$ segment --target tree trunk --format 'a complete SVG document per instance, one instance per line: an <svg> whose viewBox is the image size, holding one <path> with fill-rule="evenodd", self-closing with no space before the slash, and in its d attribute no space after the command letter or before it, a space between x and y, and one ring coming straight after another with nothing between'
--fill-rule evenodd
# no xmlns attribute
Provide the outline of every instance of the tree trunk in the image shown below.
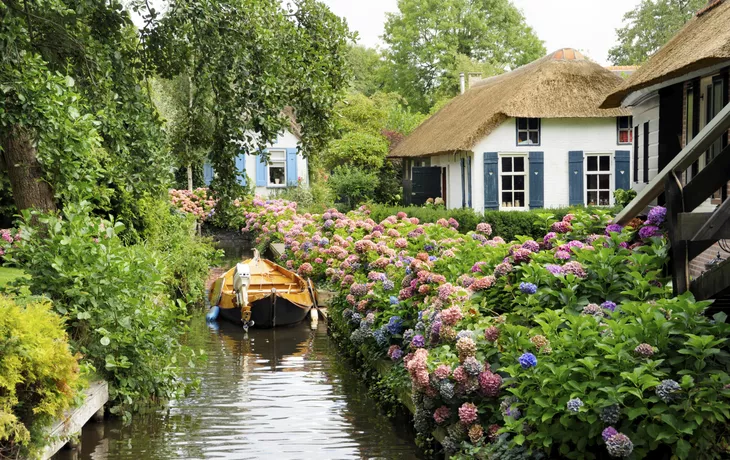
<svg viewBox="0 0 730 460"><path fill-rule="evenodd" d="M187 174L188 190L192 192L193 190L193 172L191 164L187 164Z"/></svg>
<svg viewBox="0 0 730 460"><path fill-rule="evenodd" d="M43 211L56 211L56 207L54 195L51 185L42 179L42 168L36 156L36 151L31 134L28 130L17 126L13 126L0 135L0 144L2 148L1 156L10 181L15 204L19 211L24 209L33 208Z"/></svg>

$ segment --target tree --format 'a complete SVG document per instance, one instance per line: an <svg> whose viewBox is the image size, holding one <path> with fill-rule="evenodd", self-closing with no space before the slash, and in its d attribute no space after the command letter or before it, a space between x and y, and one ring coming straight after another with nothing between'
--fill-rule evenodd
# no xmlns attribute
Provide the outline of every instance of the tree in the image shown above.
<svg viewBox="0 0 730 460"><path fill-rule="evenodd" d="M139 56L139 40L128 13L118 1L64 0L49 2L38 0L1 0L0 8L0 123L3 127L0 142L2 162L9 178L17 209L34 208L53 211L59 202L89 198L99 207L134 216L137 198L149 194L159 194L166 186L170 177L167 151L160 141L160 126L146 90L144 65Z"/></svg>
<svg viewBox="0 0 730 460"><path fill-rule="evenodd" d="M693 17L694 12L706 4L706 0L642 0L636 8L626 13L624 17L625 25L616 30L619 44L609 50L609 60L615 65L640 65L677 33L686 22Z"/></svg>
<svg viewBox="0 0 730 460"><path fill-rule="evenodd" d="M383 58L381 54L378 50L360 45L352 44L348 46L347 63L352 73L352 77L350 85L351 90L369 96L382 89L383 85L381 74L384 68Z"/></svg>
<svg viewBox="0 0 730 460"><path fill-rule="evenodd" d="M196 93L209 94L209 98L195 98L195 104L203 104L212 115L211 143L207 155L217 173L212 185L223 205L242 193L234 158L241 154L258 154L289 125L284 110L290 106L302 128L301 149L305 157L324 148L334 132L332 110L349 80L345 65L348 41L351 37L342 19L336 16L324 5L314 0L297 0L287 3L286 10L278 0L172 0L162 18L149 7L144 14L147 24L142 33L143 40L161 75L166 78L189 74Z"/></svg>
<svg viewBox="0 0 730 460"><path fill-rule="evenodd" d="M389 47L386 55L391 65L386 89L401 93L413 108L426 113L437 97L457 94L459 83L457 76L464 59L499 72L529 63L545 54L544 46L526 22L522 14L507 0L398 0L399 12L387 16L384 38Z"/></svg>

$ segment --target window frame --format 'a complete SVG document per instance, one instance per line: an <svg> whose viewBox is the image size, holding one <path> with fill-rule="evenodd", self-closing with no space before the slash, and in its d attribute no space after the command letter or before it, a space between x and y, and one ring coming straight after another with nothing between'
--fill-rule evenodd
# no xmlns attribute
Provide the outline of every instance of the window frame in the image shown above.
<svg viewBox="0 0 730 460"><path fill-rule="evenodd" d="M497 190L499 210L502 211L524 211L529 210L529 154L526 152L500 152L498 155L498 185ZM524 201L520 207L515 206L509 207L503 206L502 193L503 193L502 182L502 178L504 174L502 158L515 158L520 157L524 159L524 168L521 174L515 174L514 171L505 174L514 177L521 175L524 177L524 187L522 191L524 194ZM514 203L514 196L515 190L513 181L511 193L512 193L512 203Z"/></svg>
<svg viewBox="0 0 730 460"><path fill-rule="evenodd" d="M541 133L541 118L515 118L515 140L516 146L521 147L529 147L540 146L542 138ZM530 132L537 132L538 143L520 144L519 139L520 132L526 132L529 139ZM529 128L529 120L537 120L537 129L533 129ZM520 129L519 124L521 120L527 120L527 129Z"/></svg>
<svg viewBox="0 0 730 460"><path fill-rule="evenodd" d="M269 156L269 160L266 166L266 174L267 188L287 188L287 153L285 149L268 149ZM279 184L271 183L271 172L270 170L272 166L275 166L273 161L272 160L272 152L283 152L283 160L276 160L276 167L280 167L278 163L282 163L284 171L284 178L283 182Z"/></svg>
<svg viewBox="0 0 730 460"><path fill-rule="evenodd" d="M616 128L617 126L616 137L617 145L633 145L633 121L632 116L620 116L616 118ZM621 134L622 130L628 132L628 142L621 142ZM621 128L621 119L628 119L628 128Z"/></svg>
<svg viewBox="0 0 730 460"><path fill-rule="evenodd" d="M614 153L600 151L602 152L586 152L584 155L584 205L588 206L605 207L613 206L614 202L613 194L615 190L614 176L615 172ZM608 175L608 189L600 188L600 179L597 178L595 189L590 189L588 175ZM609 160L609 168L608 172L603 172L600 168L600 157L607 157ZM593 171L589 171L589 166L588 161L589 157L595 157L599 158L597 162L597 170ZM590 205L588 200L589 192L597 192L597 204ZM603 190L608 192L608 204L600 204L600 194Z"/></svg>

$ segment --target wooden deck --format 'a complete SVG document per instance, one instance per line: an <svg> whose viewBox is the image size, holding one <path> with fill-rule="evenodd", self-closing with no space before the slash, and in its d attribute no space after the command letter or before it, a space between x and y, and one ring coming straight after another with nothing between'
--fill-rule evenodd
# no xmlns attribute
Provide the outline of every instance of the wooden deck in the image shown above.
<svg viewBox="0 0 730 460"><path fill-rule="evenodd" d="M49 459L65 445L70 438L80 433L83 427L95 414L100 413L103 415L103 408L109 398L108 393L108 383L103 381L92 382L89 388L85 391L86 395L84 403L79 407L67 411L51 428L48 434L50 441L41 455L41 459L45 460Z"/></svg>

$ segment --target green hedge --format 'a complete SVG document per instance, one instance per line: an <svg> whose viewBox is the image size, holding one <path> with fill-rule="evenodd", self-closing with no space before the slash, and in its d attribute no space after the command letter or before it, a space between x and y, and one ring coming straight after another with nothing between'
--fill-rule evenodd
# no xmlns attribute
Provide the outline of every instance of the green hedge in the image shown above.
<svg viewBox="0 0 730 460"><path fill-rule="evenodd" d="M464 233L474 230L479 222L488 222L492 226L493 234L500 236L507 241L511 241L518 235L529 236L535 239L542 238L546 231L545 226L537 223L542 220L546 220L542 216L548 213L558 220L567 214L577 209L583 209L590 212L594 209L607 210L614 215L621 209L617 207L610 208L580 207L571 207L531 210L532 211L487 211L481 215L470 208L448 209L441 207L425 206L421 207L417 206L404 207L400 206L388 206L375 204L368 206L371 210L371 217L374 221L379 222L391 215L403 211L412 217L416 217L422 222L434 223L439 219L452 217L460 223L459 230Z"/></svg>

